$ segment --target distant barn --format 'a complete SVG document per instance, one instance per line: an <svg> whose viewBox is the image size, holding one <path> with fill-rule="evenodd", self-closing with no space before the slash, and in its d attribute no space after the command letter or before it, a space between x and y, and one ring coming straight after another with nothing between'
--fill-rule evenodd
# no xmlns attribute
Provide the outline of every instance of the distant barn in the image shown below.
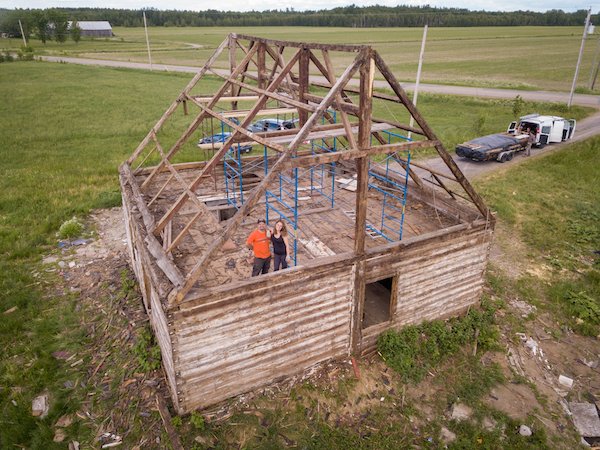
<svg viewBox="0 0 600 450"><path fill-rule="evenodd" d="M113 37L112 27L108 21L79 21L76 22L79 27L81 31L81 36L94 37ZM72 25L72 22L69 22L69 30Z"/></svg>

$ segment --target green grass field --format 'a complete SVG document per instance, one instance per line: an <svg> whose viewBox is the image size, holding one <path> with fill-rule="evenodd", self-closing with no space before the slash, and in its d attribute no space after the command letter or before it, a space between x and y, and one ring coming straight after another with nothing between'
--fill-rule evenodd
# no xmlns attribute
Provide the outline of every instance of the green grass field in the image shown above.
<svg viewBox="0 0 600 450"><path fill-rule="evenodd" d="M568 91L571 86L580 45L582 29L578 27L499 27L435 28L429 29L421 82L507 88ZM363 29L295 27L244 27L233 29L222 27L193 28L189 27L156 27L149 30L154 63L200 66L229 32L267 37L284 40L330 43L371 44L377 49L402 81L414 81L416 73L422 34L422 28L385 28ZM50 42L45 45L33 39L32 44L37 52L43 54L77 55L83 57L141 62L148 62L143 28L128 28L118 27L114 29L116 37L111 39L83 40L77 44L69 42L61 44ZM580 91L587 88L597 44L595 39L589 38L585 50L578 83ZM0 48L17 48L22 44L20 40L0 40ZM339 68L348 61L338 59L333 62Z"/></svg>
<svg viewBox="0 0 600 450"><path fill-rule="evenodd" d="M188 81L189 75L150 72L34 62L1 64L0 93L4 105L0 113L1 158L0 173L0 362L0 448L64 448L52 443L53 425L61 415L74 412L90 393L84 390L68 391L62 385L72 375L50 354L57 350L79 351L88 341L82 326L77 294L57 290L58 275L42 270L41 257L57 249L56 235L61 223L75 215L82 218L92 209L120 205L117 169ZM597 227L593 214L599 210L597 184L593 161L598 161L600 145L598 139L530 164L517 171L518 177L505 176L482 185L485 193L505 221L519 233L535 230L540 237L527 243L545 253L558 252L559 264L565 264L567 246L546 248L545 238L561 232L569 243L575 230ZM479 134L503 130L512 115L512 101L467 99L456 97L422 95L419 103L421 111L447 146ZM322 421L305 424L301 414L281 419L273 418L273 427L291 428L310 448L338 448L337 444L358 442L359 438L350 430L335 430ZM32 397L46 389L54 400L48 417L42 420L33 418L30 411ZM560 298L562 290L594 294L593 281L574 277L572 286L555 285L549 294ZM394 442L421 442L415 437L403 438L404 428L397 428L373 440L393 448ZM68 435L92 447L93 429L73 424ZM275 445L279 438L269 429L252 437L249 445ZM558 178L549 191L541 186L535 193L526 191L530 179L542 184L547 175ZM208 430L228 442L232 430L237 433L235 424L228 423ZM562 105L536 105L527 103L524 111L539 110L557 114L565 111ZM514 204L505 202L511 190L529 192ZM553 205L551 220L547 221L545 209L535 207L541 200ZM591 111L575 107L570 113L579 120ZM585 206L586 216L573 216L580 204ZM183 116L174 121L174 132L182 124ZM133 443L142 434L143 426L131 438ZM19 308L6 316L2 313L14 307ZM112 405L106 400L103 408L109 411ZM525 219L530 210L536 211L531 219ZM92 369L82 367L82 377ZM382 410L381 420L390 412ZM207 90L215 87L210 79Z"/></svg>

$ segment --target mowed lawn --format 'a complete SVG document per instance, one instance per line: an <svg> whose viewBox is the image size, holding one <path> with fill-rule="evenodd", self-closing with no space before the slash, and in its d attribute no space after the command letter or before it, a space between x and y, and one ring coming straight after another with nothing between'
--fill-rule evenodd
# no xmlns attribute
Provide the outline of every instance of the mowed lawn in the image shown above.
<svg viewBox="0 0 600 450"><path fill-rule="evenodd" d="M422 82L495 87L568 91L571 86L580 45L582 27L483 27L453 28L431 27L428 33L422 77ZM404 81L414 81L416 73L423 29L419 28L385 28L363 29L304 27L241 27L237 28L217 27L151 27L149 32L154 63L189 65L201 65L229 32L267 37L280 40L373 45L382 55L400 79ZM64 44L48 43L44 45L37 41L31 41L37 53L77 55L85 57L141 62L148 62L143 28L114 27L115 38L109 39L83 40L77 44L70 41ZM580 90L587 89L597 45L594 39L588 39L577 84ZM0 47L17 49L21 44L20 40L3 40ZM338 68L348 63L348 57L334 55L334 63Z"/></svg>
<svg viewBox="0 0 600 450"><path fill-rule="evenodd" d="M0 345L0 448L8 442L28 447L47 448L43 443L51 441L53 423L68 410L74 410L80 400L62 387L67 375L51 354L55 350L73 349L85 342L76 307L78 297L55 291L51 273L45 285L36 274L43 273L40 264L42 257L57 248L56 233L61 223L73 216L84 217L91 209L120 205L117 166L128 156L189 80L191 75L34 62L15 62L0 65L0 143ZM466 99L457 97L423 95L420 100L421 110L441 139L451 148L454 142L481 134L503 130L512 115L512 101ZM31 417L31 399L46 389L56 399L47 419L41 420ZM536 110L559 114L565 106L526 104L524 112ZM182 131L185 117L178 111L170 133ZM581 108L575 108L568 114L579 119L590 112ZM202 89L210 93L217 84L210 79Z"/></svg>

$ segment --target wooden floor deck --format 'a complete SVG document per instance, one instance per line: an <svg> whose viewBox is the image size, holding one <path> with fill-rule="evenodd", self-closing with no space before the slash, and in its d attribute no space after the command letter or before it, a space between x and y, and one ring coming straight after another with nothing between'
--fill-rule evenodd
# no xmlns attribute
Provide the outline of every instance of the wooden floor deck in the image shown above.
<svg viewBox="0 0 600 450"><path fill-rule="evenodd" d="M333 208L330 200L311 188L310 180L306 177L299 180L298 225L296 232L287 224L291 237L296 237L296 265L308 264L312 260L320 257L351 252L354 246L355 194L352 189L352 175L336 176ZM246 219L229 244L211 263L209 268L200 280L200 285L212 287L247 278L251 271L251 259L245 245L246 238L256 228L257 219L266 217L266 204L263 198ZM409 190L405 210L402 238L406 239L452 226L458 223L456 219L448 218L434 208L412 197ZM217 233L211 233L201 218L191 227L190 232L173 252L173 260L184 274L198 261ZM216 217L226 218L235 212L227 203L222 175L217 172L217 179L205 180L197 192L198 198L206 203ZM371 188L368 195L368 223L381 231L383 194ZM167 211L168 207L181 192L165 189L157 198L150 208L157 220ZM171 233L173 238L183 229L197 211L189 202L174 218ZM160 174L145 193L148 199L154 198L168 177L168 173ZM390 242L384 237L369 230L366 241L367 250ZM401 204L396 212L387 206L386 211L392 218L385 223L399 231ZM247 194L253 186L260 181L260 176L255 173L244 175L244 190ZM273 225L280 216L269 207L269 226ZM321 181L331 195L331 178L326 176ZM383 230L392 240L398 240L398 233L391 230ZM185 178L191 180L194 174L191 170ZM272 187L271 191L279 193L279 185ZM275 205L281 212L285 209L280 205ZM292 198L286 201L293 205ZM222 226L226 226L226 221L221 221Z"/></svg>

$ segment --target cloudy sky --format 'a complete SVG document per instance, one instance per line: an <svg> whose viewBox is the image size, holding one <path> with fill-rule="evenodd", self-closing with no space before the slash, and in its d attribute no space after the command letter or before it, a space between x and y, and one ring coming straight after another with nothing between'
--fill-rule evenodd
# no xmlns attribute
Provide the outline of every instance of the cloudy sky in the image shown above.
<svg viewBox="0 0 600 450"><path fill-rule="evenodd" d="M287 0L283 3L279 0L265 0L257 1L239 0L201 1L179 0L12 0L0 0L0 8L37 8L60 7L94 7L136 9L145 8L191 10L202 10L211 9L239 11L293 8L297 10L307 10L330 9L337 6L345 6L353 3L359 6L379 4L380 5L394 6L398 4L423 5L466 8L473 10L502 11L526 10L539 11L543 12L552 9L560 9L570 12L591 7L593 13L598 13L600 9L600 0L570 0L530 0L526 2L515 0L433 0L427 1L409 0Z"/></svg>

